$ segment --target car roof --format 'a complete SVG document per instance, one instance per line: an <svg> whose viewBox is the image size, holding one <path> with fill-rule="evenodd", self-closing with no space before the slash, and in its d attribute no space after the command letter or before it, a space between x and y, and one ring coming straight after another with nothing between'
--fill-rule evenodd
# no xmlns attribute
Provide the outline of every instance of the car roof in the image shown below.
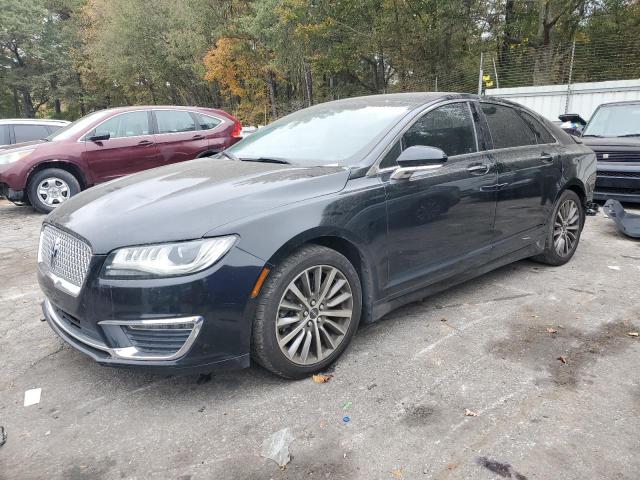
<svg viewBox="0 0 640 480"><path fill-rule="evenodd" d="M629 105L640 104L640 100L626 100L628 101L609 102L603 103L598 106L610 106L625 105Z"/></svg>
<svg viewBox="0 0 640 480"><path fill-rule="evenodd" d="M381 106L393 105L414 108L439 100L461 98L477 99L478 95L465 94L449 92L402 92L404 93L381 94L347 98L328 102L332 105L338 105L344 107L348 107L360 105Z"/></svg>
<svg viewBox="0 0 640 480"><path fill-rule="evenodd" d="M65 120L49 119L29 119L19 118L17 119L0 119L0 125L11 124L17 124L40 125L46 124L57 125L66 125L71 122Z"/></svg>

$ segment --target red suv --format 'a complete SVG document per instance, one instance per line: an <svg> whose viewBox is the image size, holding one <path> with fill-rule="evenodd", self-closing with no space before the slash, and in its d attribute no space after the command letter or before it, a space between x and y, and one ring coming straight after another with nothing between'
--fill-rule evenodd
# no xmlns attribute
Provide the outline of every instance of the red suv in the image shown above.
<svg viewBox="0 0 640 480"><path fill-rule="evenodd" d="M204 156L212 155L236 143L241 137L242 126L237 119L225 112L209 108L162 106L139 106L104 110L92 113L74 122L43 140L19 144L0 152L0 195L16 203L29 203L40 212L49 212L69 198L84 189L96 184L139 171Z"/></svg>

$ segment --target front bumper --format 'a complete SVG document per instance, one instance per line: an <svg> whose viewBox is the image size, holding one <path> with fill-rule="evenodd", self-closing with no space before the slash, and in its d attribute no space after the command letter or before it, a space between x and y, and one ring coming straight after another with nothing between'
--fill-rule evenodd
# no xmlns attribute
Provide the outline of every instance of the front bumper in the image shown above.
<svg viewBox="0 0 640 480"><path fill-rule="evenodd" d="M46 298L43 304L44 315L51 328L70 345L103 365L132 367L155 370L161 373L195 373L221 368L243 368L249 366L250 338L255 304L250 299L250 292L263 266L263 261L237 248L233 249L217 264L204 271L190 276L148 280L106 280L99 277L105 256L93 256L88 273L80 293L75 298L57 287L41 265L38 269L38 279Z"/></svg>
<svg viewBox="0 0 640 480"><path fill-rule="evenodd" d="M597 176L594 194L594 199L603 201L609 199L614 199L625 202L640 202L640 163L620 162L605 162L599 161L597 165Z"/></svg>
<svg viewBox="0 0 640 480"><path fill-rule="evenodd" d="M18 203L22 203L25 199L24 190L14 190L5 183L0 183L0 197L4 197L13 202Z"/></svg>

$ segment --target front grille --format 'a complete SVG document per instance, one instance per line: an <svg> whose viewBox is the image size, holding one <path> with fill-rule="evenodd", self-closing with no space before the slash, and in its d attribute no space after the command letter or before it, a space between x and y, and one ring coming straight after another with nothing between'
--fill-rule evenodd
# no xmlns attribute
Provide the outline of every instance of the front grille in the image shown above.
<svg viewBox="0 0 640 480"><path fill-rule="evenodd" d="M622 171L600 171L596 174L601 177L615 177L636 178L640 178L640 171L638 172Z"/></svg>
<svg viewBox="0 0 640 480"><path fill-rule="evenodd" d="M612 152L596 151L596 156L598 161L613 162L640 162L640 151L616 151Z"/></svg>
<svg viewBox="0 0 640 480"><path fill-rule="evenodd" d="M138 326L134 327L126 325L123 329L132 345L137 348L140 352L148 354L165 355L171 355L177 352L184 345L192 331L192 325L186 325L181 328L174 328L170 326L164 326L163 328L146 326Z"/></svg>
<svg viewBox="0 0 640 480"><path fill-rule="evenodd" d="M81 287L87 273L92 255L90 247L82 240L63 231L49 225L45 225L42 231L39 250L39 261L43 263L52 274L78 287Z"/></svg>

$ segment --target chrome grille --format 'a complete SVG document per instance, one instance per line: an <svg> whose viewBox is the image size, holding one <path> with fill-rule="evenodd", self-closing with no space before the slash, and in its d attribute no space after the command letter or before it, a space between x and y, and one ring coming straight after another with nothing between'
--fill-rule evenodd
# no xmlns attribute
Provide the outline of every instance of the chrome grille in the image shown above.
<svg viewBox="0 0 640 480"><path fill-rule="evenodd" d="M640 152L636 151L596 151L596 156L598 161L615 162L636 162L640 161Z"/></svg>
<svg viewBox="0 0 640 480"><path fill-rule="evenodd" d="M83 241L63 231L46 224L42 231L41 235L39 251L39 262L42 262L52 274L78 287L82 286L89 267L92 253L90 247Z"/></svg>

